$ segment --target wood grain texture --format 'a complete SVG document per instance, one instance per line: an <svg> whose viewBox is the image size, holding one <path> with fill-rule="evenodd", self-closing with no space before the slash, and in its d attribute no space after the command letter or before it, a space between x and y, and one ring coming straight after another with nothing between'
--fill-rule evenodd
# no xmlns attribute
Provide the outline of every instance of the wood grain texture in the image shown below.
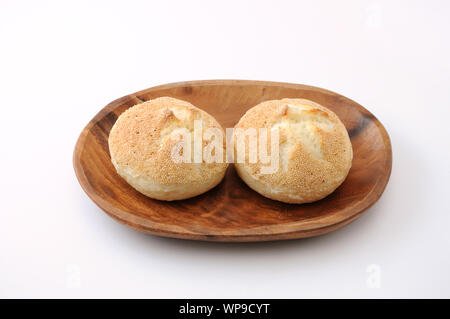
<svg viewBox="0 0 450 319"><path fill-rule="evenodd" d="M389 136L380 122L367 110L355 102L341 95L319 88L297 84L236 80L209 80L175 83L154 87L118 99L110 103L95 116L83 130L76 145L73 158L76 175L82 187L91 199L110 216L134 229L155 235L196 240L240 242L277 240L310 237L331 232L353 221L378 200L385 188L389 179L392 163L392 154ZM298 205L282 203L268 199L251 190L237 175L231 164L224 180L217 187L202 195L182 201L166 202L151 199L139 193L126 183L116 172L111 162L107 143L109 132L119 115L133 105L161 96L169 96L188 101L213 115L225 128L234 126L247 109L265 100L287 98L306 98L328 107L338 115L347 128L353 145L354 155L353 165L346 180L334 193L315 203Z"/></svg>

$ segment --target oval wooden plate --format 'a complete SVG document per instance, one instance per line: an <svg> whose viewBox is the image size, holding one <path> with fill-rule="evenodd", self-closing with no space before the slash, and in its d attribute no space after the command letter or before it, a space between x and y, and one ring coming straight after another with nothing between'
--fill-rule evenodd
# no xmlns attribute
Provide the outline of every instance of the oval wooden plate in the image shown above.
<svg viewBox="0 0 450 319"><path fill-rule="evenodd" d="M310 237L327 233L342 227L356 219L380 197L389 179L392 162L391 146L388 134L381 123L367 110L355 102L341 95L319 88L296 84L235 80L210 80L175 83L155 87L125 96L110 103L97 114L82 131L74 150L74 166L77 177L82 187L91 199L107 214L134 229L155 235L198 240L233 242L266 241ZM324 199L314 203L300 205L286 204L268 199L251 190L236 174L231 164L225 178L217 187L202 195L187 200L167 202L150 199L133 189L117 174L111 162L107 143L110 130L120 114L133 105L161 96L169 96L188 101L213 115L225 128L234 126L243 114L251 107L265 100L288 98L306 98L324 105L336 113L346 126L352 142L354 153L353 165L345 182L333 193Z"/></svg>

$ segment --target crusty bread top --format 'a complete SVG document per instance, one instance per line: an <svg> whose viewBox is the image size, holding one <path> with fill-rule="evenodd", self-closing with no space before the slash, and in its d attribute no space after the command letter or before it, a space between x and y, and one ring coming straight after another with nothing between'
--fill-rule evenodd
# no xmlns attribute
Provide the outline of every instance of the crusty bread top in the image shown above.
<svg viewBox="0 0 450 319"><path fill-rule="evenodd" d="M177 163L172 160L171 153L173 148L181 138L176 129L185 128L190 132L194 132L194 120L201 120L203 128L219 128L223 133L223 128L211 115L187 102L169 97L160 97L131 107L120 116L114 125L109 136L109 147L112 160L115 165L127 170L133 176L146 178L160 185L180 185L193 184L207 180L214 179L218 172L222 172L226 166L225 160L221 163L194 163ZM207 144L208 140L203 140L202 148ZM224 148L223 155L227 154Z"/></svg>
<svg viewBox="0 0 450 319"><path fill-rule="evenodd" d="M258 163L249 163L248 154L248 140L246 140L246 156L244 164L237 164L255 179L262 183L270 186L274 192L288 193L293 195L301 193L307 202L309 197L313 200L335 188L345 179L350 168L353 155L351 143L346 128L334 112L316 103L305 99L283 99L263 102L252 108L243 116L235 128L265 128L272 129L278 126L280 141L279 148L280 160L279 158L280 168L274 174L260 174L261 167L267 165L260 162L258 157ZM270 155L270 135L268 141L268 149Z"/></svg>

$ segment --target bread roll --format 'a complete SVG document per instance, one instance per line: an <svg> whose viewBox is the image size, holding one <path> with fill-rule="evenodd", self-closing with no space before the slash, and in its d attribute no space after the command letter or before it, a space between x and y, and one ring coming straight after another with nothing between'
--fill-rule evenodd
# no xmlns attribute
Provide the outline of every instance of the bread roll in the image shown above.
<svg viewBox="0 0 450 319"><path fill-rule="evenodd" d="M234 144L235 157L238 151L237 146L236 129L265 128L269 131L266 145L269 152L273 148L271 134L278 127L279 137L278 151L279 161L276 170L266 174L263 169L269 165L262 163L258 155L257 161L249 161L249 138L244 139L245 157L242 163L237 163L235 159L235 166L239 175L249 187L266 197L288 203L305 203L317 201L332 193L345 179L350 169L353 156L352 147L346 128L334 112L316 103L305 99L284 99L263 102L248 110L235 127L233 138Z"/></svg>
<svg viewBox="0 0 450 319"><path fill-rule="evenodd" d="M200 137L208 129L212 129L222 134L221 138L225 139L225 135L221 126L211 115L187 102L169 97L161 97L133 106L122 114L115 123L109 135L109 148L112 162L118 173L134 188L145 195L155 199L170 201L189 198L203 193L214 187L223 179L227 166L225 159L225 142L220 143L221 148L211 152L224 156L217 162L209 162L201 154L200 160L195 160L195 150L191 148L191 156L189 156L185 149L180 147L185 139L183 134L187 132L192 134L190 145L194 148L194 132L200 139L200 146L202 150L210 144L212 139L208 140ZM174 160L174 154L182 158L187 155L187 161ZM202 129L196 131L195 127L200 122Z"/></svg>

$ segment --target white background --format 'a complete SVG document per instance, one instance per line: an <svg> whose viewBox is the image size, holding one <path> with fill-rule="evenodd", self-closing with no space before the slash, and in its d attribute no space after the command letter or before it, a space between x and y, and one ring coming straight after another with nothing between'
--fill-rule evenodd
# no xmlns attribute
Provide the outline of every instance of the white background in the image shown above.
<svg viewBox="0 0 450 319"><path fill-rule="evenodd" d="M0 52L1 152L0 287L0 297L191 297L445 297L450 298L449 116L450 100L450 1L192 1L102 1L46 2L0 1ZM362 104L377 116L389 132L393 147L393 168L390 182L378 203L356 222L336 232L312 239L252 244L219 244L159 238L135 232L109 218L88 199L77 182L72 166L72 153L78 135L90 119L107 103L126 94L164 83L189 80L229 78L292 82L323 87L344 95Z"/></svg>

